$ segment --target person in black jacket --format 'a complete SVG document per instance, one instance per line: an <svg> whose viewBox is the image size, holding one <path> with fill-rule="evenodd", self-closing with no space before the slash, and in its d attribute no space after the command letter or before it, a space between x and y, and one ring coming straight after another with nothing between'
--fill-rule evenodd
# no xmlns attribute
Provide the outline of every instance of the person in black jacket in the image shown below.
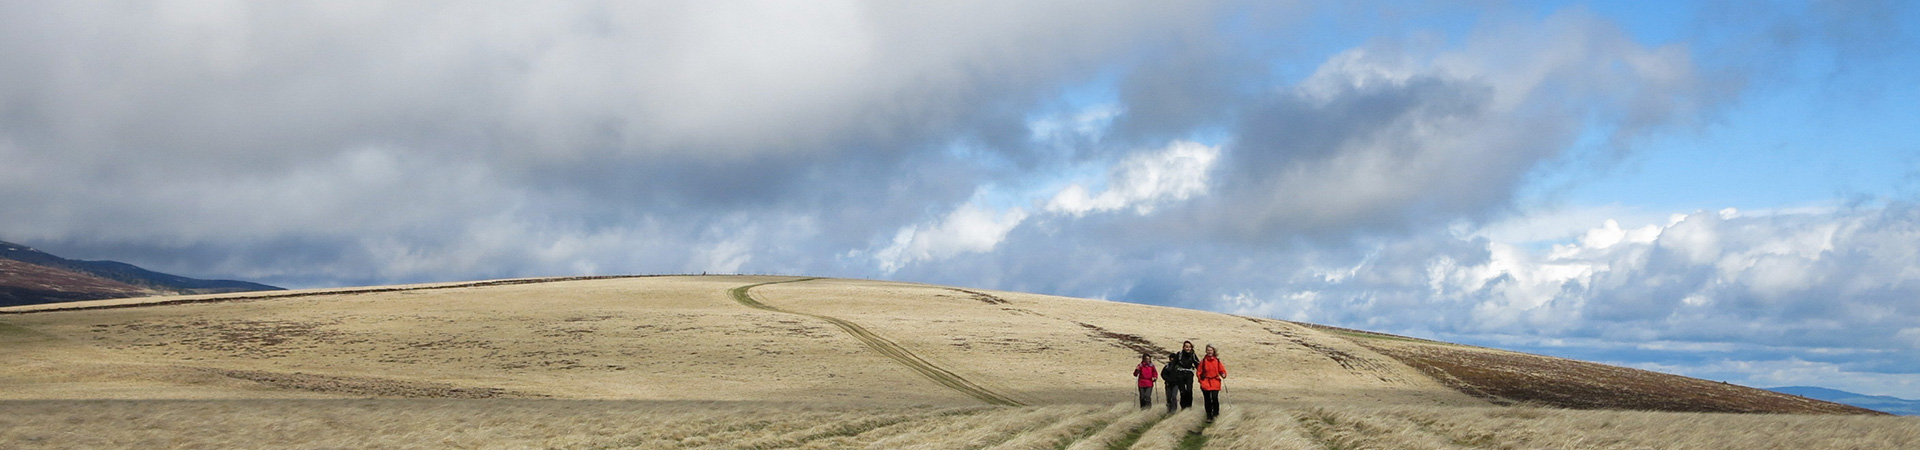
<svg viewBox="0 0 1920 450"><path fill-rule="evenodd" d="M1178 411L1178 400L1182 383L1181 374L1175 367L1174 362L1178 360L1179 352L1168 352L1167 357L1167 363L1163 365L1160 374L1164 383L1166 393L1165 397L1169 415Z"/></svg>
<svg viewBox="0 0 1920 450"><path fill-rule="evenodd" d="M1161 375L1166 382L1168 409L1170 413L1176 412L1180 409L1191 408L1193 403L1192 392L1195 371L1199 364L1199 357L1195 354L1193 344L1189 341L1184 341L1182 351L1169 354L1169 360L1163 367Z"/></svg>

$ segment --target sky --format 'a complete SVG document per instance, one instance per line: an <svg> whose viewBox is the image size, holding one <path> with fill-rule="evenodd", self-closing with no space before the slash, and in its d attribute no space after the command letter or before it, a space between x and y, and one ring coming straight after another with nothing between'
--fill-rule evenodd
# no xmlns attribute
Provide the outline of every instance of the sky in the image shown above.
<svg viewBox="0 0 1920 450"><path fill-rule="evenodd" d="M1753 386L1809 385L1920 399L1920 58L1920 11L1904 1L972 2L760 2L0 1L0 238L72 258L117 260L184 276L249 280L296 288L587 274L756 273L899 280L1164 305L1351 327L1617 364Z"/></svg>

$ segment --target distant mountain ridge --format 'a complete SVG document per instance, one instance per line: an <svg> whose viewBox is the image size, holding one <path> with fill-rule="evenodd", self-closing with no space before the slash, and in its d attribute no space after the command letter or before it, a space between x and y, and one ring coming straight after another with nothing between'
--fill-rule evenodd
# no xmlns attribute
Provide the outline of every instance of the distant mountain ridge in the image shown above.
<svg viewBox="0 0 1920 450"><path fill-rule="evenodd" d="M1768 390L1820 400L1862 407L1898 415L1913 416L1920 416L1920 401L1888 396L1868 395L1827 388L1808 386L1769 387Z"/></svg>
<svg viewBox="0 0 1920 450"><path fill-rule="evenodd" d="M116 261L92 261L67 259L12 242L0 241L0 306L20 305L153 295L218 293L279 290L283 288L251 282L230 280L204 280L157 272Z"/></svg>

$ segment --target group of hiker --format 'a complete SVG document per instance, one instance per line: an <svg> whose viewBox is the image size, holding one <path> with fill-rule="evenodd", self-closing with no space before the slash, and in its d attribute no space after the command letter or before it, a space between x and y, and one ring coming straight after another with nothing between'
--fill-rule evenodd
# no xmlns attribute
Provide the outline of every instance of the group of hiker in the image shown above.
<svg viewBox="0 0 1920 450"><path fill-rule="evenodd" d="M1143 353L1134 373L1138 381L1139 402L1143 410L1152 407L1152 396L1156 380L1164 378L1168 413L1193 407L1192 390L1195 379L1199 382L1204 398L1203 402L1208 422L1220 414L1219 395L1222 388L1221 384L1227 373L1217 354L1217 350L1211 345L1206 345L1204 357L1196 356L1192 341L1184 341L1181 351L1168 353L1167 361L1161 370L1156 370L1151 354Z"/></svg>

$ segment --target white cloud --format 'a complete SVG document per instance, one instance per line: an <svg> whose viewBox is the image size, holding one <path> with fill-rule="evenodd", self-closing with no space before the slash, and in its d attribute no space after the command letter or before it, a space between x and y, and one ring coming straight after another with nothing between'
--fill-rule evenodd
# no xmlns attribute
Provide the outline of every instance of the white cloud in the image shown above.
<svg viewBox="0 0 1920 450"><path fill-rule="evenodd" d="M1610 219L1584 231L1567 233L1558 244L1499 242L1477 233L1437 233L1381 242L1364 254L1308 252L1307 264L1276 261L1262 264L1293 277L1264 292L1241 289L1219 299L1216 308L1312 321L1477 340L1509 335L1513 343L1588 350L1639 344L1638 351L1715 355L1728 360L1755 361L1793 357L1824 363L1778 368L1777 372L1743 371L1738 379L1809 383L1826 374L1858 387L1912 374L1919 366L1920 324L1920 205L1897 202L1881 207L1746 213L1730 210L1685 213L1666 224L1627 229ZM1339 265L1342 256L1359 265ZM1863 361L1844 366L1830 361Z"/></svg>
<svg viewBox="0 0 1920 450"><path fill-rule="evenodd" d="M941 259L961 254L991 251L1004 240L1008 232L1025 220L1029 214L1020 208L1014 208L998 213L972 203L966 203L949 213L936 222L905 227L896 232L890 245L871 254L882 271L890 273L914 262Z"/></svg>
<svg viewBox="0 0 1920 450"><path fill-rule="evenodd" d="M692 261L693 265L699 272L724 274L739 273L741 267L751 261L752 257L750 242L741 238L734 238L705 245L704 249L697 250Z"/></svg>
<svg viewBox="0 0 1920 450"><path fill-rule="evenodd" d="M1519 243L1558 243L1570 236L1579 236L1592 230L1594 224L1614 221L1622 231L1643 230L1650 226L1656 231L1675 220L1666 212L1653 213L1617 204L1585 207L1561 207L1544 209L1536 208L1528 210L1526 214L1519 214L1465 230L1461 234L1470 234L1499 242Z"/></svg>
<svg viewBox="0 0 1920 450"><path fill-rule="evenodd" d="M1581 312L1627 305L1637 317L1668 318L1666 333L1684 334L1709 329L1728 330L1724 325L1690 322L1738 316L1794 331L1829 320L1872 319L1877 329L1852 331L1890 334L1895 330L1884 328L1902 318L1920 318L1920 302L1903 296L1920 290L1920 278L1907 273L1912 261L1857 257L1862 252L1920 255L1920 243L1879 241L1873 236L1912 233L1916 226L1909 207L1897 205L1886 209L1840 211L1823 214L1784 214L1746 217L1730 210L1694 213L1666 226L1623 231L1612 220L1582 235L1576 243L1557 245L1542 259L1509 258L1496 248L1492 262L1481 269L1511 276L1512 283L1531 287L1528 305L1567 302ZM1863 288L1855 288L1864 275L1875 279ZM1881 311L1874 317L1848 317L1868 311ZM1688 330L1688 325L1704 325L1703 330ZM1518 261L1506 267L1497 267L1504 261ZM1490 278L1483 274L1473 281Z"/></svg>
<svg viewBox="0 0 1920 450"><path fill-rule="evenodd" d="M934 222L901 227L883 249L869 251L850 251L845 256L871 259L882 272L891 274L912 263L945 259L962 254L992 252L1011 231L1034 215L1078 218L1090 213L1129 210L1138 215L1149 215L1159 206L1204 195L1208 189L1209 174L1219 156L1219 148L1187 141L1177 141L1158 151L1137 153L1109 166L1101 193L1094 194L1081 184L1073 184L1052 194L1038 213L1029 213L1025 208L1013 207L996 212L985 203L992 190L983 188L973 198ZM1044 192L1027 192L1026 196L1038 203Z"/></svg>
<svg viewBox="0 0 1920 450"><path fill-rule="evenodd" d="M1623 230L1617 221L1613 219L1606 219L1600 227L1586 231L1579 239L1579 247L1590 249L1604 249L1623 242L1630 244L1644 244L1653 242L1660 234L1662 228L1653 224L1630 230Z"/></svg>
<svg viewBox="0 0 1920 450"><path fill-rule="evenodd" d="M1319 292L1307 290L1288 293L1277 298L1267 299L1247 293L1228 294L1221 297L1220 302L1228 307L1226 311L1233 314L1301 321L1307 321L1318 315L1317 309L1321 300Z"/></svg>
<svg viewBox="0 0 1920 450"><path fill-rule="evenodd" d="M1690 215L1685 219L1663 230L1660 242L1663 248L1675 251L1682 255L1692 264L1704 264L1713 262L1720 257L1722 252L1719 233L1723 219L1717 215L1701 213Z"/></svg>
<svg viewBox="0 0 1920 450"><path fill-rule="evenodd" d="M1149 215L1159 204L1182 201L1207 192L1211 171L1220 155L1219 148L1188 141L1178 141L1159 151L1136 154L1114 165L1105 183L1105 190L1093 195L1083 184L1072 184L1053 196L1046 206L1046 211L1079 217L1089 213L1131 209L1138 215Z"/></svg>

